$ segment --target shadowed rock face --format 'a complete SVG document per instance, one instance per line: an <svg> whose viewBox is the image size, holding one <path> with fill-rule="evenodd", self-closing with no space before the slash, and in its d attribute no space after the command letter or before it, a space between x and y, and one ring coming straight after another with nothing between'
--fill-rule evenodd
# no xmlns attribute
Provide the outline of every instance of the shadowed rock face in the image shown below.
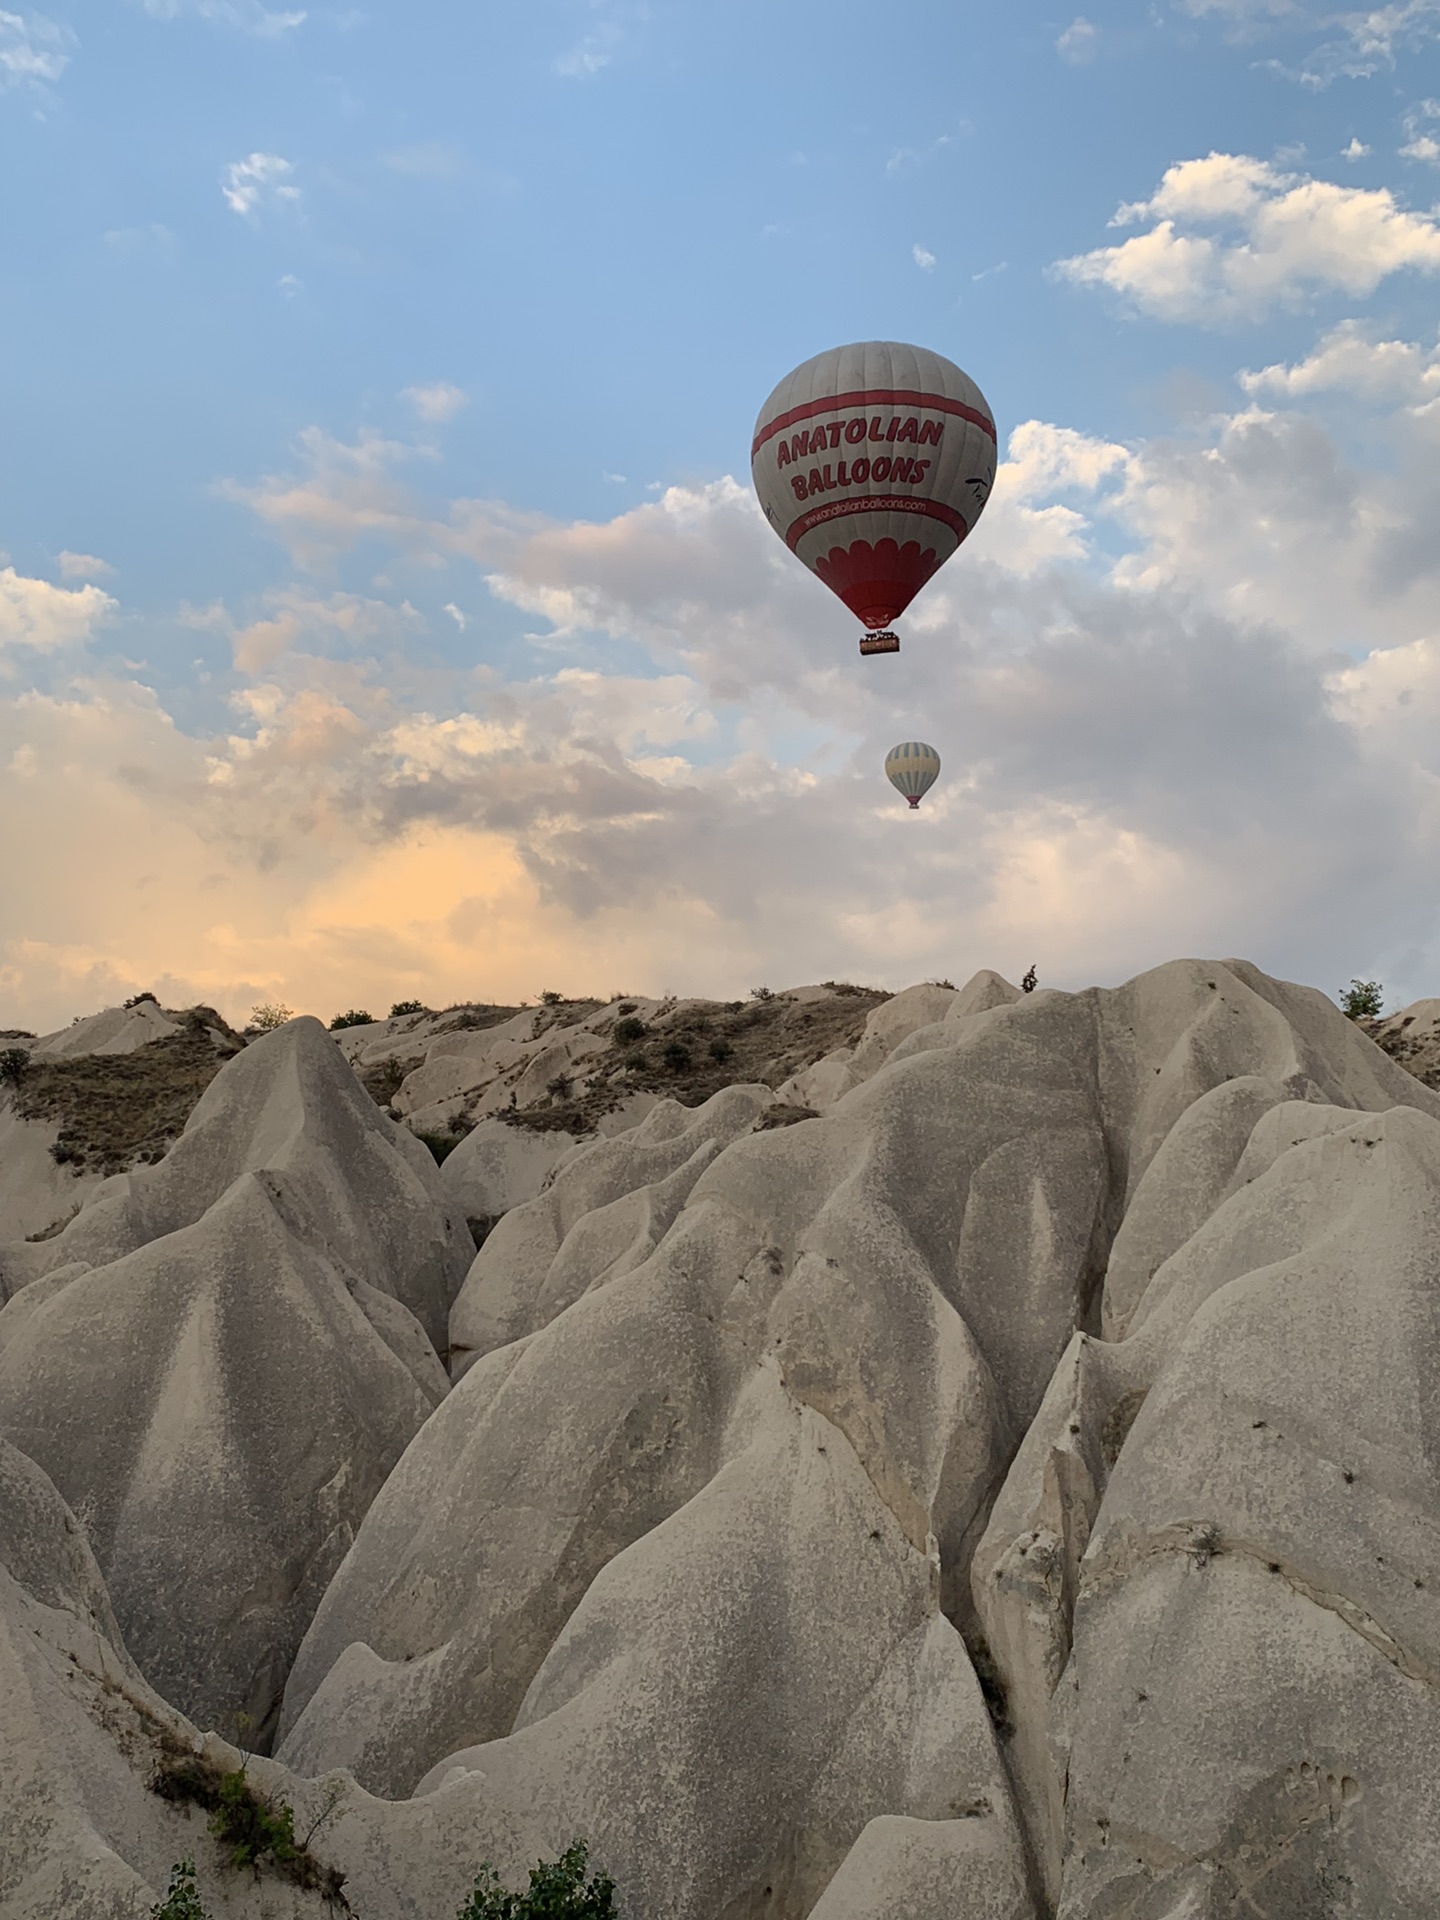
<svg viewBox="0 0 1440 1920"><path fill-rule="evenodd" d="M338 1150L259 1154L196 1214L90 1272L59 1263L0 1311L0 1409L65 1492L106 1474L110 1452L73 1431L100 1352L119 1352L147 1413L113 1417L118 1497L87 1520L133 1651L182 1578L156 1539L161 1500L192 1514L217 1487L245 1542L187 1571L252 1667L253 1563L280 1559L250 1492L265 1435L287 1497L289 1552L324 1573L267 1598L273 1635L314 1609L286 1688L279 1759L256 1774L304 1806L329 1768L355 1775L325 1844L366 1920L431 1920L457 1906L487 1856L510 1877L583 1833L634 1920L1389 1920L1440 1911L1433 1811L1440 1802L1440 1104L1320 996L1234 963L1175 962L1114 991L1020 996L996 977L894 997L846 1057L810 1068L815 1119L756 1132L769 1089L734 1087L694 1111L662 1106L626 1134L581 1149L486 1241L452 1310L458 1384L431 1410L405 1411L442 1387L378 1254L363 1278L340 1248ZM61 1744L42 1741L78 1849L156 1885L152 1824L128 1848L94 1779L129 1778L92 1705L72 1706ZM330 1382L296 1437L300 1387L284 1347L226 1313L234 1272L299 1354L326 1354ZM25 1606L100 1616L99 1574L58 1585L29 1548ZM59 1627L10 1639L38 1701L63 1684ZM342 1467L358 1483L353 1544L331 1575L327 1492ZM176 1612L143 1646L146 1675L193 1651ZM250 1369L274 1389L252 1408L230 1386ZM27 1841L26 1886L42 1884L45 1840ZM388 1439L424 1419L398 1461L381 1465ZM16 1920L60 1912L25 1893Z"/></svg>

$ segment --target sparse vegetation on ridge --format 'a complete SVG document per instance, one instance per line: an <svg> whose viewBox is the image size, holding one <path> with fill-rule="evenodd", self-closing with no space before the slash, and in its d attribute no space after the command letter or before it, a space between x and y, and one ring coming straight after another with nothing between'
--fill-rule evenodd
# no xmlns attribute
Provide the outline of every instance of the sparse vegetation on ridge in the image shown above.
<svg viewBox="0 0 1440 1920"><path fill-rule="evenodd" d="M112 1174L142 1163L158 1161L183 1129L198 1100L227 1059L243 1045L215 1010L198 1006L178 1016L183 1030L149 1042L128 1054L26 1057L11 1079L14 1110L25 1120L59 1122L59 1135L50 1150L53 1160L78 1172Z"/></svg>
<svg viewBox="0 0 1440 1920"><path fill-rule="evenodd" d="M320 1893L328 1902L349 1911L343 1890L345 1876L336 1868L323 1865L311 1851L310 1843L338 1810L339 1795L329 1795L305 1837L296 1839L293 1806L268 1795L249 1780L247 1766L226 1770L208 1756L167 1746L163 1748L150 1782L151 1791L175 1805L195 1805L210 1815L209 1828L232 1868L261 1874L262 1869L303 1889ZM183 1906L176 1913L190 1918Z"/></svg>

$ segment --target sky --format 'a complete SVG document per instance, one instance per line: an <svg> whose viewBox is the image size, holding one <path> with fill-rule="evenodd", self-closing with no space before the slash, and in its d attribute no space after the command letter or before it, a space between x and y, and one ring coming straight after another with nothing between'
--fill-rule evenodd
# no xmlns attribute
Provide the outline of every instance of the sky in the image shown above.
<svg viewBox="0 0 1440 1920"><path fill-rule="evenodd" d="M1381 979L1390 1008L1440 989L1440 0L1339 8L1301 0L1097 0L1085 13L966 0L542 0L273 7L258 0L53 0L0 18L0 1025L44 1031L142 989L242 1018L260 1001L310 1012L616 991L723 995L835 977L892 987L989 968L1064 988L1116 983L1173 957L1238 955L1333 994L1353 977ZM827 347L868 338L914 341L955 359L987 394L1003 449L995 494L973 537L905 615L900 656L860 661L852 617L770 534L749 490L749 442L760 403L790 367ZM918 736L941 752L942 782L913 816L882 779L885 749Z"/></svg>

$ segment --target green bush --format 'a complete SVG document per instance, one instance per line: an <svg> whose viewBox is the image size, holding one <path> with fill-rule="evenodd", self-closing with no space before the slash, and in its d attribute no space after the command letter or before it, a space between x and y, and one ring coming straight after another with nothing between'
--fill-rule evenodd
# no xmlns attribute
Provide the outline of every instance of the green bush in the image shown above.
<svg viewBox="0 0 1440 1920"><path fill-rule="evenodd" d="M549 1007L558 1006L564 1004L564 995L555 990L542 990L539 996L540 1004Z"/></svg>
<svg viewBox="0 0 1440 1920"><path fill-rule="evenodd" d="M507 1893L490 1864L482 1866L474 1891L457 1916L457 1920L615 1920L614 1883L602 1873L587 1880L587 1848L583 1842L576 1842L552 1863L540 1862L530 1870L528 1891L518 1894Z"/></svg>
<svg viewBox="0 0 1440 1920"><path fill-rule="evenodd" d="M645 1038L647 1031L645 1024L639 1019L627 1016L618 1020L612 1033L616 1043L622 1045L632 1044Z"/></svg>
<svg viewBox="0 0 1440 1920"><path fill-rule="evenodd" d="M1349 988L1341 991L1339 1001L1342 1011L1351 1019L1380 1016L1383 1002L1383 991L1380 982L1352 979Z"/></svg>
<svg viewBox="0 0 1440 1920"><path fill-rule="evenodd" d="M282 1026L295 1017L292 1010L282 1003L259 1003L252 1008L250 1027L262 1033L272 1031Z"/></svg>
<svg viewBox="0 0 1440 1920"><path fill-rule="evenodd" d="M673 1071L680 1072L691 1064L691 1053L689 1048L683 1041L673 1040L664 1047L662 1055L665 1064Z"/></svg>
<svg viewBox="0 0 1440 1920"><path fill-rule="evenodd" d="M186 1859L172 1867L167 1896L163 1902L152 1908L150 1920L208 1920L195 1884L195 1866L192 1860Z"/></svg>
<svg viewBox="0 0 1440 1920"><path fill-rule="evenodd" d="M441 1134L417 1131L416 1136L430 1151L437 1164L442 1164L448 1156L459 1144L464 1135L459 1133L449 1134Z"/></svg>
<svg viewBox="0 0 1440 1920"><path fill-rule="evenodd" d="M230 1863L234 1868L254 1867L264 1857L279 1865L294 1860L298 1851L295 1838L293 1808L287 1803L276 1804L251 1787L243 1769L227 1774L220 1789L219 1802L210 1822L211 1833L229 1852Z"/></svg>
<svg viewBox="0 0 1440 1920"><path fill-rule="evenodd" d="M730 1042L722 1036L718 1036L709 1043L709 1054L716 1062L723 1063L732 1057L734 1050Z"/></svg>
<svg viewBox="0 0 1440 1920"><path fill-rule="evenodd" d="M376 1023L374 1017L364 1010L351 1009L333 1017L328 1026L333 1031Z"/></svg>
<svg viewBox="0 0 1440 1920"><path fill-rule="evenodd" d="M426 1013L430 1010L421 1001L412 999L397 1002L392 1005L388 1017L393 1018L409 1015Z"/></svg>
<svg viewBox="0 0 1440 1920"><path fill-rule="evenodd" d="M151 991L142 991L131 997L124 1000L123 1005L124 1010L130 1010L145 1002L158 1005L157 995Z"/></svg>
<svg viewBox="0 0 1440 1920"><path fill-rule="evenodd" d="M22 1080L30 1065L30 1056L28 1048L12 1047L0 1050L0 1083L16 1085Z"/></svg>

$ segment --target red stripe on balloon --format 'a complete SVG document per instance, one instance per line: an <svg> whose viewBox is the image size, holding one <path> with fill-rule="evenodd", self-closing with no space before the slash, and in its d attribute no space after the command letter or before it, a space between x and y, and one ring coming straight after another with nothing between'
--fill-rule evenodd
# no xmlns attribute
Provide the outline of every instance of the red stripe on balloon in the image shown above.
<svg viewBox="0 0 1440 1920"><path fill-rule="evenodd" d="M996 429L993 420L978 410L944 395L928 394L913 390L858 390L829 398L817 399L787 411L758 430L752 445L752 460L762 445L775 435L798 423L826 412L874 406L910 406L933 411L940 411L962 418L979 427L998 445Z"/></svg>
<svg viewBox="0 0 1440 1920"><path fill-rule="evenodd" d="M880 512L901 512L934 518L946 524L962 543L968 534L969 525L959 513L942 502L905 496L860 496L843 501L830 502L797 517L786 530L785 539L792 551L796 550L799 540L815 528L837 519L857 514Z"/></svg>

